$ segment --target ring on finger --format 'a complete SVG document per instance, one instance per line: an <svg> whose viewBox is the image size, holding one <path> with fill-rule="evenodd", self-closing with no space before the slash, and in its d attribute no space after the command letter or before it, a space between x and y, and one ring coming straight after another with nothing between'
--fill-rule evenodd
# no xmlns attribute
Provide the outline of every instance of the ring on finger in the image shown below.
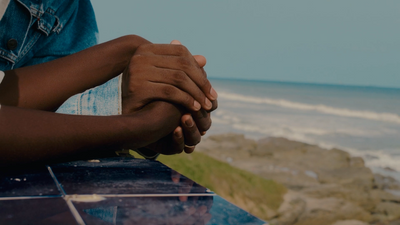
<svg viewBox="0 0 400 225"><path fill-rule="evenodd" d="M196 145L186 145L187 144L183 145L186 147L184 148L195 148Z"/></svg>

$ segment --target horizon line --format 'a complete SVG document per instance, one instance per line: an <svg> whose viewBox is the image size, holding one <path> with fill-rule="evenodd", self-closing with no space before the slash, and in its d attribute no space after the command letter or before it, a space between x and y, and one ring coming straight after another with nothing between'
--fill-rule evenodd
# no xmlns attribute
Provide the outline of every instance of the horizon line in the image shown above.
<svg viewBox="0 0 400 225"><path fill-rule="evenodd" d="M291 81L274 80L260 79L255 79L235 78L215 77L208 77L209 79L226 80L246 81L268 82L273 83L284 83L291 84L310 85L316 85L335 86L355 87L362 88L368 88L387 89L391 89L400 90L400 85L399 87L383 86L366 85L348 84L328 83L311 82Z"/></svg>

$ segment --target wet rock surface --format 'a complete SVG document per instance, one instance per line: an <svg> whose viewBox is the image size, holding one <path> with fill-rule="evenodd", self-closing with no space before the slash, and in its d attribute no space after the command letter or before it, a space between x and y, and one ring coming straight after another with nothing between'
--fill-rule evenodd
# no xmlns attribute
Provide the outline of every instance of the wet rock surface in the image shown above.
<svg viewBox="0 0 400 225"><path fill-rule="evenodd" d="M224 134L211 136L202 141L196 150L207 154L215 158L229 163L233 166L246 170L265 178L274 180L283 184L290 190L284 197L284 201L269 223L286 225L293 224L299 225L306 224L310 225L317 224L354 225L362 224L391 225L400 224L400 197L391 193L400 190L400 185L395 179L377 174L373 174L369 168L365 167L363 159L359 157L353 157L348 153L339 149L324 149L317 146L281 138L271 137L258 140L246 139L243 134Z"/></svg>

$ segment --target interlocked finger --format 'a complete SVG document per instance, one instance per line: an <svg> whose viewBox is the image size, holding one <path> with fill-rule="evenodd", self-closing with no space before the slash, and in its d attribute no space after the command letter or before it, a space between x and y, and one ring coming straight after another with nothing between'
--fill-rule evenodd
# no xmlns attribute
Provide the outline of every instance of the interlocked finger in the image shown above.
<svg viewBox="0 0 400 225"><path fill-rule="evenodd" d="M200 88L192 81L184 71L178 70L161 68L157 68L155 71L156 74L159 74L159 76L153 76L149 81L156 83L168 84L177 88L188 94L201 105L202 108L209 110L211 110L213 105L211 101L207 98ZM189 110L194 110L194 107L188 107ZM200 109L197 107L196 111Z"/></svg>
<svg viewBox="0 0 400 225"><path fill-rule="evenodd" d="M157 61L157 66L162 68L166 68L182 70L187 74L190 78L202 91L206 95L209 100L214 100L218 97L216 93L208 80L199 64L185 46L177 44L168 45L162 44L151 44L147 45L142 45L136 50L135 54L139 55L146 54L151 54L164 57L164 60ZM196 56L197 58L200 56Z"/></svg>
<svg viewBox="0 0 400 225"><path fill-rule="evenodd" d="M195 122L200 133L201 135L204 131L205 132L210 128L212 123L210 115L206 110L202 109L198 111L196 111L191 113L192 117Z"/></svg>
<svg viewBox="0 0 400 225"><path fill-rule="evenodd" d="M201 138L201 135L191 115L190 114L186 114L182 116L181 120L182 128L184 136L185 144L184 150L186 153L190 153L194 151L196 145L200 142Z"/></svg>

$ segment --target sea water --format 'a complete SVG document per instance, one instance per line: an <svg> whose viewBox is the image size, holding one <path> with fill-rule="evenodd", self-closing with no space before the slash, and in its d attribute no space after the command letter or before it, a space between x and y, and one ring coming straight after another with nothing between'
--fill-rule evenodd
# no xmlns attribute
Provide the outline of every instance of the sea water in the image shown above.
<svg viewBox="0 0 400 225"><path fill-rule="evenodd" d="M369 167L376 173L388 175L400 180L400 89L389 88L297 83L235 80L223 79L211 79L213 86L219 94L219 108L212 114L213 126L207 135L230 132L241 133L249 138L258 139L271 136L276 137L282 137L311 144L315 144L328 149L336 147L345 150L354 156L361 156Z"/></svg>

